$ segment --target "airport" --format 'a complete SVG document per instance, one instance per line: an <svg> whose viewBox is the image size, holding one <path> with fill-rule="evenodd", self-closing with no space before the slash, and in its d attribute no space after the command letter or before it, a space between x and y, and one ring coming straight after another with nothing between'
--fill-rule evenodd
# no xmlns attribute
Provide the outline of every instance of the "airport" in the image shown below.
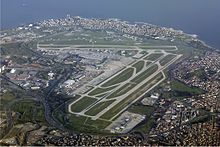
<svg viewBox="0 0 220 147"><path fill-rule="evenodd" d="M105 72L83 85L73 93L80 96L78 99L69 104L68 109L71 114L78 116L88 117L92 120L98 120L110 122L115 123L115 119L117 118L130 106L163 81L166 77L163 71L183 55L173 53L171 52L179 49L175 46L147 46L103 45L72 45L59 48L57 47L55 51L58 52L70 52L72 51L80 53L78 54L83 54L83 50L97 50L107 52L111 52L112 50L116 50L123 54L127 51L130 51L130 55L132 55L127 58L132 58L128 64L122 64L124 65L117 68L111 73ZM41 50L53 51L53 45L45 45L39 45ZM107 57L116 59L118 55L112 55L112 57ZM97 58L91 56L89 58ZM136 126L139 122L137 120ZM136 54L132 54L133 51ZM89 89L88 87L93 87Z"/></svg>

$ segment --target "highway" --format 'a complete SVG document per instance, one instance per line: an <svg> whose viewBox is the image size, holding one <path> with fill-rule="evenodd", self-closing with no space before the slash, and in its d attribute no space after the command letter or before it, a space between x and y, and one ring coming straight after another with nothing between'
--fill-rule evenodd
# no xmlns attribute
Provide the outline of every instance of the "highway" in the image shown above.
<svg viewBox="0 0 220 147"><path fill-rule="evenodd" d="M72 69L67 69L67 71L65 71L65 74L59 76L55 83L51 86L46 95L44 98L42 96L41 99L45 109L45 117L47 121L50 125L60 129L61 130L65 131L70 132L70 130L65 128L62 123L61 123L55 119L54 119L52 115L52 111L51 109L48 100L49 102L50 95L58 85L60 83L67 80L72 72L73 72ZM71 133L73 133L72 130ZM62 103L61 105L63 105Z"/></svg>

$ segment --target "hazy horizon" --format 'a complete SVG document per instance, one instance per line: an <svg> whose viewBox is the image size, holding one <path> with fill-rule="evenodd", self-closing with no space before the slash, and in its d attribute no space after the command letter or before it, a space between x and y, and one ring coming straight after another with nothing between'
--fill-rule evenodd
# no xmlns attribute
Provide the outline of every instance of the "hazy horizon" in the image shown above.
<svg viewBox="0 0 220 147"><path fill-rule="evenodd" d="M189 0L181 1L171 0L167 1L159 0L147 0L149 1L141 0L137 1L131 0L119 0L121 1L113 0L109 1L97 0L90 1L84 0L78 0L74 1L68 0L64 1L54 0L49 0L45 1L41 0L36 1L34 0L1 0L1 26L3 29L10 28L25 24L52 18L62 18L69 14L73 16L78 16L90 18L92 17L97 18L117 18L128 21L135 22L146 22L161 26L174 28L182 30L187 33L192 34L196 34L204 41L210 45L216 47L220 48L220 28L219 30L220 22L220 10L218 6L220 5L220 1L218 0L206 1L208 0Z"/></svg>

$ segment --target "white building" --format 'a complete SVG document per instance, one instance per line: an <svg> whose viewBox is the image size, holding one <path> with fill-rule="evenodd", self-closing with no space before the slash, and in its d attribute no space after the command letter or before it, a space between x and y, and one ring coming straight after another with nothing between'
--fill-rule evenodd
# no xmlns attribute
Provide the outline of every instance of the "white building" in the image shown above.
<svg viewBox="0 0 220 147"><path fill-rule="evenodd" d="M11 73L15 73L16 71L16 69L12 68L10 72Z"/></svg>
<svg viewBox="0 0 220 147"><path fill-rule="evenodd" d="M68 88L72 87L70 86L73 85L75 82L75 80L69 80L65 81L62 85L62 87Z"/></svg>
<svg viewBox="0 0 220 147"><path fill-rule="evenodd" d="M1 64L0 73L5 70L5 65L2 66Z"/></svg>

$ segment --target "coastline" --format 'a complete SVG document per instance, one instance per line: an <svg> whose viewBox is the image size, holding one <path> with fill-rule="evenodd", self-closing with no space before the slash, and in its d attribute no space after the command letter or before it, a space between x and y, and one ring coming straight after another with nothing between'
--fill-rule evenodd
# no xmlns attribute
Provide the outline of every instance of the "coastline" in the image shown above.
<svg viewBox="0 0 220 147"><path fill-rule="evenodd" d="M131 35L135 35L139 36L156 38L157 39L161 37L161 38L170 39L175 39L176 36L184 36L188 37L193 41L197 42L197 43L202 45L204 48L218 50L218 49L211 46L206 43L205 41L198 39L199 36L195 34L190 34L186 33L182 30L177 30L173 28L170 28L153 24L145 22L134 22L126 21L116 18L110 18L106 19L102 18L85 18L78 16L73 16L67 15L67 17L66 18L52 19L48 19L37 22L33 22L28 24L21 25L14 28L5 29L1 30L1 32L8 31L6 30L11 30L21 28L29 27L33 25L35 26L38 25L42 27L44 26L42 24L46 22L46 23L50 23L50 21L65 22L69 19L69 20L73 21L78 20L84 20L88 22L93 21L101 22L110 21L119 23L123 25L131 26L131 27L135 26L135 27L140 25L140 27L147 26L145 27L153 28L158 31L163 30L164 32L164 30L171 34L173 35L171 35L165 36L164 34L154 35L153 33L151 34L147 34L147 33L143 35L143 34L131 33ZM89 27L91 30L95 28L93 28L84 24L84 26L81 24L84 27ZM122 32L125 33L129 34L129 32ZM102 30L104 30L104 28L99 29ZM116 28L110 28L113 29L113 30ZM72 24L70 25L74 25L76 24ZM105 28L108 29L110 29L109 28ZM97 29L96 27L95 29ZM116 31L118 31L117 29Z"/></svg>

